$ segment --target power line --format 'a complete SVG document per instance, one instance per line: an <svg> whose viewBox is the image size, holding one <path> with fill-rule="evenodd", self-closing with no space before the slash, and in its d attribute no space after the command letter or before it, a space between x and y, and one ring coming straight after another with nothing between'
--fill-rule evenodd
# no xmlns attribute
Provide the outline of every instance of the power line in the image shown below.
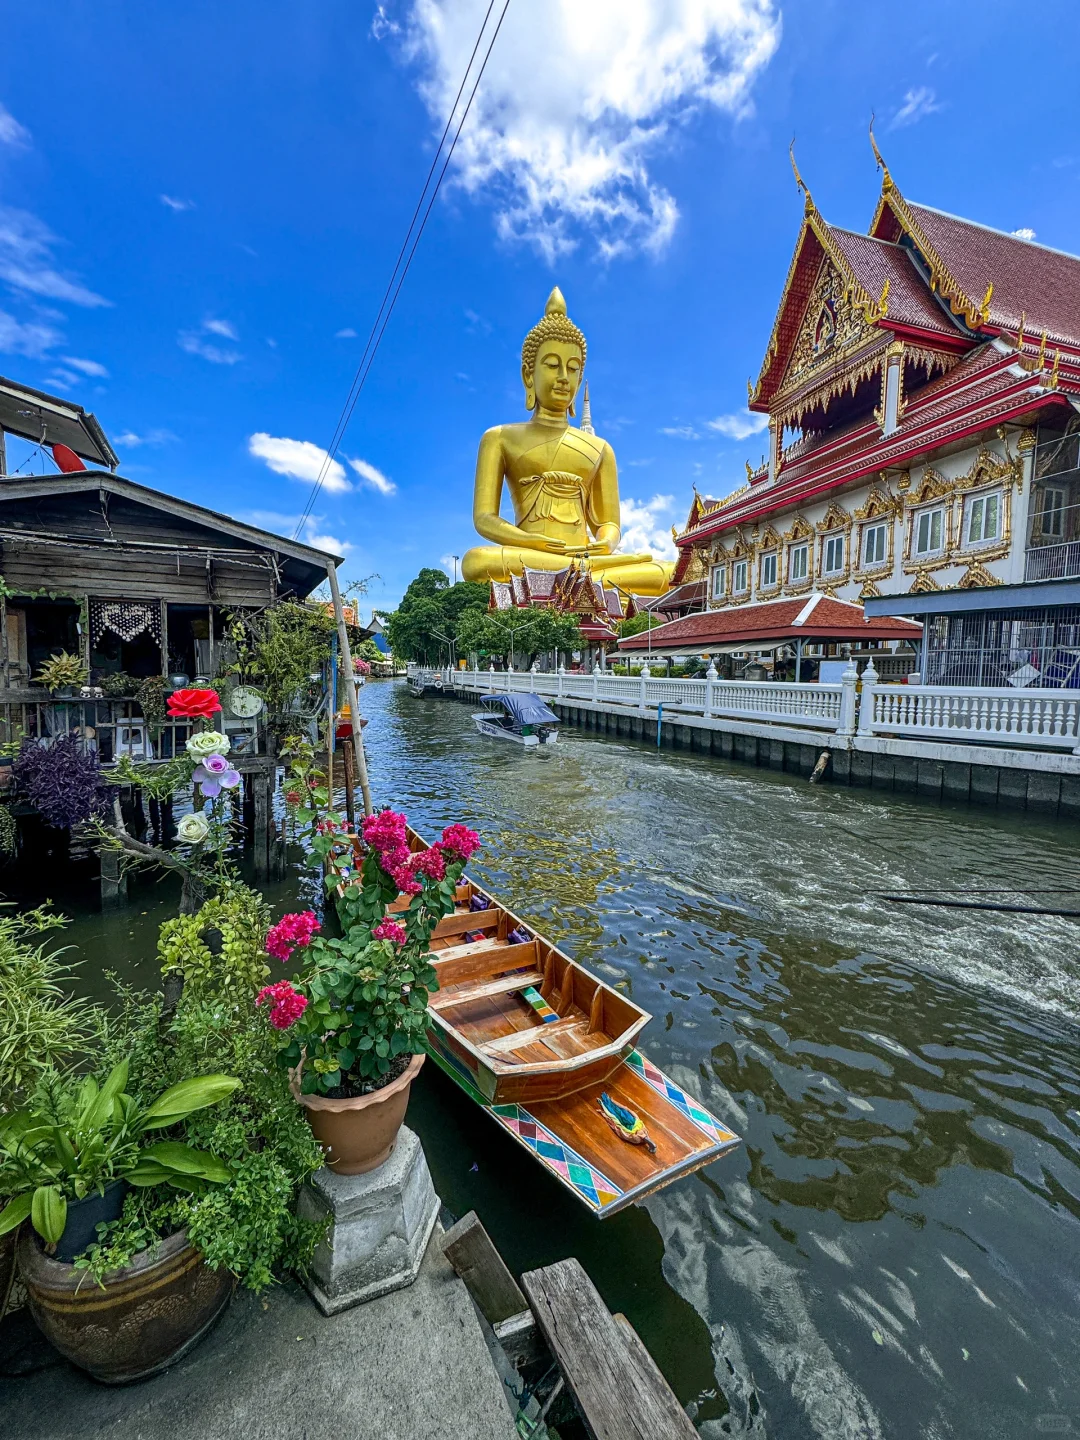
<svg viewBox="0 0 1080 1440"><path fill-rule="evenodd" d="M317 478L295 529L293 538L297 539L312 510L335 458L371 369L383 337L472 105L509 7L510 0L504 0L504 4L449 148L446 154L417 231L410 247L409 242L460 102L496 2L489 0L489 4L430 167L366 342L362 355ZM403 267L402 258L409 249Z"/></svg>

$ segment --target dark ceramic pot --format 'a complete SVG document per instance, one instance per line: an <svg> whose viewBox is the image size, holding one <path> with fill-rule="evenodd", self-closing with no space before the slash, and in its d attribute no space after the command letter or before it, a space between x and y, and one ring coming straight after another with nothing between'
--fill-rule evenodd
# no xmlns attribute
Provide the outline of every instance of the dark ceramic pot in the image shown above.
<svg viewBox="0 0 1080 1440"><path fill-rule="evenodd" d="M127 1266L110 1273L100 1287L83 1271L48 1257L30 1226L23 1226L17 1248L20 1275L27 1288L27 1301L38 1327L62 1355L104 1384L119 1384L150 1377L174 1363L206 1334L230 1300L234 1282L227 1270L212 1271L182 1230L153 1249L139 1252Z"/></svg>
<svg viewBox="0 0 1080 1440"><path fill-rule="evenodd" d="M68 1202L65 1228L53 1258L61 1262L70 1264L91 1244L98 1239L96 1228L98 1224L116 1220L120 1217L129 1185L122 1179L107 1185L102 1195L95 1191L82 1200Z"/></svg>
<svg viewBox="0 0 1080 1440"><path fill-rule="evenodd" d="M8 1303L14 1280L16 1243L18 1231L14 1230L0 1238L0 1319L2 1319Z"/></svg>

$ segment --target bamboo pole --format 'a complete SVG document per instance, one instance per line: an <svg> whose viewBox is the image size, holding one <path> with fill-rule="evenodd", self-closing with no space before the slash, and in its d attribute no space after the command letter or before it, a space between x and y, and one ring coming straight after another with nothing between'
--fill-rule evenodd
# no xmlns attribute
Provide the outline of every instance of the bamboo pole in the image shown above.
<svg viewBox="0 0 1080 1440"><path fill-rule="evenodd" d="M358 694L339 587L334 562L328 558L326 565L338 632L342 669L349 701L352 733L365 815L372 815L373 811L359 709Z"/></svg>

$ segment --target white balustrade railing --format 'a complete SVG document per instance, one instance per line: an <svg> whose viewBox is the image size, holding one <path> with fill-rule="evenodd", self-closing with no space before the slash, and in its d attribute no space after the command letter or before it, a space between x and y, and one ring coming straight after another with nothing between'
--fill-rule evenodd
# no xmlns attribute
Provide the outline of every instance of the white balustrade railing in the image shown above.
<svg viewBox="0 0 1080 1440"><path fill-rule="evenodd" d="M622 707L652 716L661 705L666 720L685 714L712 719L733 718L861 737L876 735L1033 748L1056 748L1080 754L1080 691L880 684L875 669L867 667L860 681L851 667L840 684L788 683L655 678L647 674L620 676L609 673L472 670L427 671L413 665L409 677L437 678L441 684L486 693L533 692L548 698L564 698Z"/></svg>
<svg viewBox="0 0 1080 1440"><path fill-rule="evenodd" d="M1076 749L1078 744L1078 719L1080 715L1080 692L1055 690L879 686L873 692L873 731L929 739L957 740Z"/></svg>

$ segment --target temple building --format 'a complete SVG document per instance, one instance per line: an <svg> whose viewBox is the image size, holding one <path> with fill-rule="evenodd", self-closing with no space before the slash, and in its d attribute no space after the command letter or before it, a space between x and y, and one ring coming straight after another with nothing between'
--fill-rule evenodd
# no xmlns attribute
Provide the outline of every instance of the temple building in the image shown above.
<svg viewBox="0 0 1080 1440"><path fill-rule="evenodd" d="M559 573L526 568L520 576L511 576L507 582L491 581L489 610L498 611L535 606L554 609L560 613L574 616L586 641L588 663L600 658L616 644L619 622L638 613L639 606L633 596L627 595L590 574L586 566L573 563Z"/></svg>
<svg viewBox="0 0 1080 1440"><path fill-rule="evenodd" d="M827 224L795 170L805 200L803 221L757 382L749 386L748 409L768 417L768 457L724 500L695 496L677 545L680 554L672 584L686 594L701 587L692 647L709 649L709 614L814 594L863 604L866 617L912 616L924 624L918 662L924 683L1080 685L1080 259L904 199L874 144L884 181L867 235ZM685 618L652 633L652 646L672 649ZM753 626L716 623L716 639Z"/></svg>

